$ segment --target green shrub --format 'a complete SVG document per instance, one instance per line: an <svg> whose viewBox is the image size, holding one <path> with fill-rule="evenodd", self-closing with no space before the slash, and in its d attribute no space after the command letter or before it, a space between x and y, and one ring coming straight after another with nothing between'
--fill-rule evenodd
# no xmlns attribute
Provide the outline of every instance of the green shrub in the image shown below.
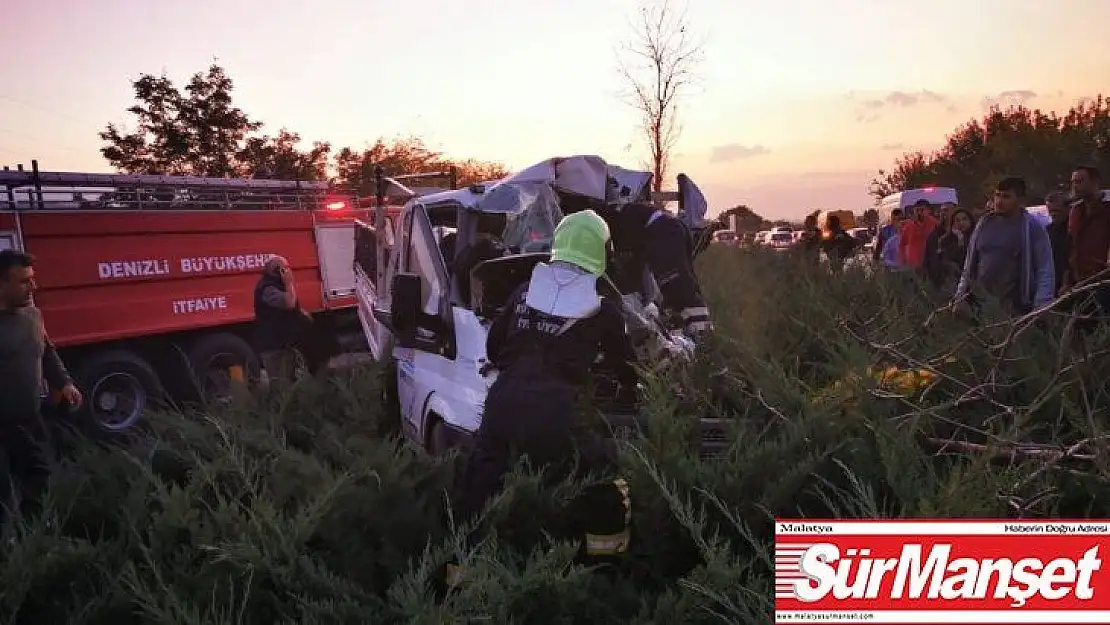
<svg viewBox="0 0 1110 625"><path fill-rule="evenodd" d="M459 458L432 459L396 438L398 429L380 405L377 370L369 369L242 401L211 414L169 414L155 418L152 436L126 448L83 444L54 471L43 516L5 527L0 562L0 623L56 623L655 623L768 622L772 605L772 517L896 517L1105 516L1110 510L1103 446L1107 408L1101 335L1078 341L1059 320L1047 318L1012 336L1014 325L985 321L977 328L954 314L933 314L945 295L898 277L850 269L836 278L789 255L712 248L699 267L719 330L698 361L677 375L646 381L648 431L625 446L621 460L632 485L634 542L620 570L590 570L573 564L575 545L560 539L560 511L580 485L567 483L547 489L533 473L519 469L486 514L487 539L466 547L445 503ZM698 415L730 419L729 447L720 458L702 460L695 452ZM932 371L929 387L905 392L888 388L867 371L891 367ZM455 594L442 591L442 565L452 557L466 565L467 584ZM1065 457L1022 459L1009 452L1016 443L1040 443L1037 453L1074 446Z"/></svg>

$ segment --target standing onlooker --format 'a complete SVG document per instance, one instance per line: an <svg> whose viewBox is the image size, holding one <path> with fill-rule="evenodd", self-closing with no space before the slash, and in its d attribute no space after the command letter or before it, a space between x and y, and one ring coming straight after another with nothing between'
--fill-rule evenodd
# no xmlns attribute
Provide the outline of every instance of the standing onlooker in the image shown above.
<svg viewBox="0 0 1110 625"><path fill-rule="evenodd" d="M806 217L804 221L802 234L799 240L798 247L805 259L815 264L819 262L822 240L816 214L811 214Z"/></svg>
<svg viewBox="0 0 1110 625"><path fill-rule="evenodd" d="M997 184L992 212L983 216L971 234L967 248L967 255L954 298L957 304L976 294L971 292L973 287L1000 300L1015 312L1022 314L1051 303L1055 292L1054 273L1051 248L1046 231L1023 207L1027 186L1021 177L1007 177Z"/></svg>
<svg viewBox="0 0 1110 625"><path fill-rule="evenodd" d="M825 253L831 269L838 271L842 270L845 262L852 254L859 245L859 241L847 233L842 227L839 217L835 215L829 215L826 220L826 228L829 236L821 241L821 248Z"/></svg>
<svg viewBox="0 0 1110 625"><path fill-rule="evenodd" d="M0 505L25 510L37 504L37 497L49 474L49 463L42 455L43 450L51 447L49 434L41 413L41 404L45 381L51 390L59 391L64 401L72 408L79 408L83 397L73 383L46 332L40 311L32 304L32 296L36 288L32 256L13 250L0 251Z"/></svg>
<svg viewBox="0 0 1110 625"><path fill-rule="evenodd" d="M316 329L311 315L300 306L291 268L287 260L280 256L273 256L266 263L255 289L254 300L256 347L269 379L292 377L295 372L297 354L303 357L309 373L314 374L327 363L331 355L330 351L324 343L324 338Z"/></svg>
<svg viewBox="0 0 1110 625"><path fill-rule="evenodd" d="M894 231L885 239L880 256L881 263L888 269L893 270L899 270L903 269L900 260L900 255L899 251L900 243L900 234L906 223L905 219L900 219L892 225L894 225Z"/></svg>
<svg viewBox="0 0 1110 625"><path fill-rule="evenodd" d="M956 204L949 202L941 204L940 210L939 221L944 224L949 223L953 214L959 208Z"/></svg>
<svg viewBox="0 0 1110 625"><path fill-rule="evenodd" d="M936 224L926 239L925 251L921 269L924 276L936 282L940 274L941 270L938 264L940 260L940 240L949 228L949 218L954 207L951 203L946 203L931 213L936 220Z"/></svg>
<svg viewBox="0 0 1110 625"><path fill-rule="evenodd" d="M885 245L890 239L898 234L901 223L903 219L903 213L901 209L892 210L889 223L880 227L877 233L874 247L872 253L873 260L876 262L883 260L883 252Z"/></svg>
<svg viewBox="0 0 1110 625"><path fill-rule="evenodd" d="M1071 179L1073 194L1076 200L1071 209L1068 221L1069 245L1069 269L1065 281L1065 289L1090 278L1105 269L1110 251L1110 204L1102 199L1101 182L1101 174L1097 168L1089 166L1080 166L1072 174Z"/></svg>
<svg viewBox="0 0 1110 625"><path fill-rule="evenodd" d="M927 242L930 235L935 229L937 221L931 214L930 205L927 200L921 199L914 205L912 216L901 232L899 247L901 265L917 270L923 270Z"/></svg>
<svg viewBox="0 0 1110 625"><path fill-rule="evenodd" d="M965 262L970 238L974 228L975 222L969 210L957 208L948 213L948 217L943 226L938 228L939 234L932 245L926 262L928 275L935 285L943 287L948 284L951 279L959 277Z"/></svg>
<svg viewBox="0 0 1110 625"><path fill-rule="evenodd" d="M1053 252L1056 286L1061 289L1064 285L1069 263L1068 256L1069 247L1068 234L1069 209L1064 193L1057 191L1052 191L1046 195L1045 200L1047 210L1052 222L1046 227Z"/></svg>

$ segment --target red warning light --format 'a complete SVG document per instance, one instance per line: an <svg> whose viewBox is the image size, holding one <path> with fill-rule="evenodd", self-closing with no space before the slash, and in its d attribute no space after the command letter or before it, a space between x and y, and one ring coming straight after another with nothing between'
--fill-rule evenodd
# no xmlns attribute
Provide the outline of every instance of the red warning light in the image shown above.
<svg viewBox="0 0 1110 625"><path fill-rule="evenodd" d="M326 209L331 211L344 209L346 206L346 202L331 202L326 205Z"/></svg>

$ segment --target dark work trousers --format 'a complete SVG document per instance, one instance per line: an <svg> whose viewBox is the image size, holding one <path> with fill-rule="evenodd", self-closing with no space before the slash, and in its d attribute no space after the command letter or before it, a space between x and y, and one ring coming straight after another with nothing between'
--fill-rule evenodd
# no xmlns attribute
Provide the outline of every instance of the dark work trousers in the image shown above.
<svg viewBox="0 0 1110 625"><path fill-rule="evenodd" d="M527 456L533 468L544 468L547 482L553 484L567 477L572 469L579 480L590 474L608 474L606 479L586 485L583 492L565 508L553 531L556 536L568 532L579 541L578 561L588 565L615 564L628 547L630 539L630 501L627 482L613 479L617 467L615 446L585 431L576 437L577 389L546 372L538 365L519 363L498 377L488 393L482 422L458 484L454 508L459 524L471 522L479 515L488 501L502 490L504 477L518 456ZM473 544L476 532L472 530L466 541Z"/></svg>
<svg viewBox="0 0 1110 625"><path fill-rule="evenodd" d="M615 454L600 441L584 437L577 441L574 433L576 412L576 388L543 371L540 366L522 362L501 374L492 386L487 396L483 418L459 481L455 509L459 522L468 522L479 514L489 499L503 489L503 479L518 456L527 456L534 468L546 468L549 479L553 482L566 478L577 457L577 474L582 475L615 467Z"/></svg>
<svg viewBox="0 0 1110 625"><path fill-rule="evenodd" d="M267 360L280 360L283 364L277 367L286 371L269 372L271 376L278 377L285 375L292 378L293 366L296 362L295 354L299 354L309 375L315 375L324 370L332 358L340 352L340 348L334 337L320 327L316 321L304 318L298 329L298 333L292 338L284 348L267 352Z"/></svg>
<svg viewBox="0 0 1110 625"><path fill-rule="evenodd" d="M24 518L37 512L40 502L40 497L46 485L50 470L50 462L54 453L54 444L41 416L36 414L20 416L0 414L0 495L4 508L0 513L0 518L6 518L17 508Z"/></svg>
<svg viewBox="0 0 1110 625"><path fill-rule="evenodd" d="M331 358L339 353L340 349L334 337L320 328L317 322L306 318L300 329L300 333L294 340L290 346L296 349L304 359L305 366L311 375L315 375L327 365Z"/></svg>

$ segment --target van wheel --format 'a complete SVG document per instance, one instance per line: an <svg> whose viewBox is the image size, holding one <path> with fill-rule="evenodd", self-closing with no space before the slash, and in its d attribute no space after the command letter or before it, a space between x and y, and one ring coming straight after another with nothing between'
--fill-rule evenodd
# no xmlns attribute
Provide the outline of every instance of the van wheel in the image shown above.
<svg viewBox="0 0 1110 625"><path fill-rule="evenodd" d="M162 385L153 368L142 358L133 352L122 350L115 350L93 356L79 366L75 379L85 397L82 411L102 434L120 434L133 429L141 419L144 411L159 404L163 398Z"/></svg>
<svg viewBox="0 0 1110 625"><path fill-rule="evenodd" d="M396 363L391 361L390 363L382 367L379 371L380 393L386 416L390 420L397 420L399 424L400 414L400 410L399 397L397 385L397 367Z"/></svg>
<svg viewBox="0 0 1110 625"><path fill-rule="evenodd" d="M231 333L222 332L202 336L194 342L188 350L186 356L190 366L197 391L201 398L225 404L231 401L235 387L245 388L249 380L257 380L260 372L259 358L249 344L241 338Z"/></svg>
<svg viewBox="0 0 1110 625"><path fill-rule="evenodd" d="M431 415L432 424L428 436L428 450L431 455L437 457L448 455L451 451L450 438L447 431L447 425L437 416Z"/></svg>
<svg viewBox="0 0 1110 625"><path fill-rule="evenodd" d="M401 414L397 384L397 368L395 362L391 362L379 369L380 395L383 407L382 418L385 432L396 434L404 434L404 422Z"/></svg>

